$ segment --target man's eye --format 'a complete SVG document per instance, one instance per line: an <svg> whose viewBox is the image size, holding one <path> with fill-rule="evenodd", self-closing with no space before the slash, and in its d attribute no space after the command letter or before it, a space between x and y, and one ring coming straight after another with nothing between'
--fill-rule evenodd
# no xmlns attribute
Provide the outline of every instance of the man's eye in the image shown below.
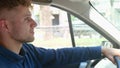
<svg viewBox="0 0 120 68"><path fill-rule="evenodd" d="M24 21L30 21L32 19L28 17L24 19L26 20Z"/></svg>

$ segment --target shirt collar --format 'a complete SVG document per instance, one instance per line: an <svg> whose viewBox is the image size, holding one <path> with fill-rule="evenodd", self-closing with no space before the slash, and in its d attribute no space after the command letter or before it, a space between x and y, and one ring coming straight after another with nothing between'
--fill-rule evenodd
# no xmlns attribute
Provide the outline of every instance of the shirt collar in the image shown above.
<svg viewBox="0 0 120 68"><path fill-rule="evenodd" d="M18 61L23 59L26 53L23 47L21 48L20 53L21 54L17 54L5 48L0 45L0 55L6 58L7 59L11 60L12 61Z"/></svg>

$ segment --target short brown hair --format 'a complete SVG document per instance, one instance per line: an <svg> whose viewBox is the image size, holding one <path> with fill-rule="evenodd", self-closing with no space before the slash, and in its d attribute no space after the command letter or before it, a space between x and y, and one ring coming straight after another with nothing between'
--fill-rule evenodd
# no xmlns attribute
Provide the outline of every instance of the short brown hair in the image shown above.
<svg viewBox="0 0 120 68"><path fill-rule="evenodd" d="M29 7L30 5L31 7L31 0L0 0L0 11L4 9L10 10L20 5Z"/></svg>

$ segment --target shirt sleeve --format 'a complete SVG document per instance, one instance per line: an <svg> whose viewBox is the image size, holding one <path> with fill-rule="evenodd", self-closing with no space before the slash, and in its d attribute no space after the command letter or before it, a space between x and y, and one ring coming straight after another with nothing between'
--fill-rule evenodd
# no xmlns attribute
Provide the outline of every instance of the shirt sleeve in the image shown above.
<svg viewBox="0 0 120 68"><path fill-rule="evenodd" d="M88 60L97 59L101 57L101 47L76 47L72 48L64 48L55 50L53 49L47 49L37 48L37 52L41 55L43 59L42 58L43 64L50 63L51 65L51 62L56 64L57 65L62 64L60 65L64 64L68 64L75 63L80 62L78 63Z"/></svg>

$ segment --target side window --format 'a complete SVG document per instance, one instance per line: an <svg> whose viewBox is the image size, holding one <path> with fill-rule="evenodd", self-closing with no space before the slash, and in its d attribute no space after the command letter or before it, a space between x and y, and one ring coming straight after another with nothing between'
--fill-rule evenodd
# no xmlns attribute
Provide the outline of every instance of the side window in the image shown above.
<svg viewBox="0 0 120 68"><path fill-rule="evenodd" d="M73 31L75 42L75 44L76 46L85 47L99 46L103 45L108 47L109 46L110 48L111 44L111 43L96 31L92 28L89 26L84 22L76 17L72 15L71 14L71 18Z"/></svg>
<svg viewBox="0 0 120 68"><path fill-rule="evenodd" d="M67 12L57 8L49 6L39 5L33 4L32 7L33 5L32 12L32 16L35 21L36 21L37 25L37 27L35 29L35 41L31 42L32 43L36 46L39 47L51 48L55 48L55 49L57 48L70 47L74 46L72 45L72 41L70 31L69 24L70 22L68 20ZM87 47L96 46L105 45L105 47L108 43L109 44L108 40L107 40L101 35L93 29L83 22L83 21L72 15L70 15L70 19L72 24L73 33L74 37L75 46L83 47Z"/></svg>
<svg viewBox="0 0 120 68"><path fill-rule="evenodd" d="M36 21L37 25L37 27L35 29L35 39L32 43L36 46L39 47L52 48L56 48L54 49L59 48L68 47L72 47L72 45L70 33L68 21L67 17L67 13L65 11L58 9L57 8L43 5L38 5L34 4L31 6L33 6L32 10L31 13L32 11L32 16L35 21Z"/></svg>

